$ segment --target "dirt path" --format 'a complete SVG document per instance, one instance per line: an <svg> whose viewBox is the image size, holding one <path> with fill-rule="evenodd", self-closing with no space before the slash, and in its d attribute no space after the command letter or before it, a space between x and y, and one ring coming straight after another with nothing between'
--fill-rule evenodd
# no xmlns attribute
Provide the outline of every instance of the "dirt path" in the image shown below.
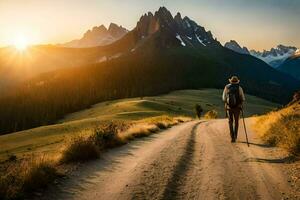
<svg viewBox="0 0 300 200"><path fill-rule="evenodd" d="M207 122L194 121L177 126L163 132L110 151L104 154L102 159L84 165L69 179L51 189L38 199L89 199L93 200L100 199L106 200L115 199L212 199L298 199L296 189L292 187L286 171L285 155L277 149L264 146L254 137L250 130L249 136L252 143L249 149L244 142L244 131L240 131L238 142L231 145L226 120L214 120Z"/></svg>

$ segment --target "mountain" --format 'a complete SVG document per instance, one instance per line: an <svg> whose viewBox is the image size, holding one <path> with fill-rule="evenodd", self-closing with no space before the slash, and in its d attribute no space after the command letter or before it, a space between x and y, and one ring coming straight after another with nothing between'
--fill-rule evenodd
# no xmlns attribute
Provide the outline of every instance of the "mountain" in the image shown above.
<svg viewBox="0 0 300 200"><path fill-rule="evenodd" d="M296 47L280 45L279 44L276 48L272 48L268 51L264 50L263 52L252 50L251 49L250 54L262 60L267 63L271 66L275 68L276 68L282 64L286 59L293 55L297 49Z"/></svg>
<svg viewBox="0 0 300 200"><path fill-rule="evenodd" d="M32 78L42 73L48 72L56 70L81 66L91 63L98 63L117 58L126 47L119 44L117 48L114 46L110 46L86 48L67 48L59 46L49 45L30 46L23 52L18 51L13 47L0 48L0 97L6 90L10 90L15 85Z"/></svg>
<svg viewBox="0 0 300 200"><path fill-rule="evenodd" d="M218 88L223 88L231 75L238 75L241 79L241 83L246 93L261 97L276 102L284 103L288 101L293 91L300 86L300 82L294 78L278 71L253 56L237 53L222 46L213 36L211 32L187 17L182 18L180 12L174 17L164 6L154 13L150 12L142 16L133 30L128 32L125 36L110 45L84 49L77 49L57 47L52 47L56 51L67 52L69 62L73 63L73 58L77 61L76 65L46 73L41 74L15 87L4 97L0 99L0 118L5 120L0 120L0 133L7 133L12 131L21 130L47 124L54 123L69 113L81 110L101 101L132 97L139 97L162 94L181 89ZM79 61L83 61L80 66Z"/></svg>
<svg viewBox="0 0 300 200"><path fill-rule="evenodd" d="M86 32L81 39L71 41L62 45L62 46L66 47L77 48L85 48L89 47L102 46L110 44L118 40L124 36L124 35L129 31L121 26L116 25L118 24L111 23L108 29L103 25L102 25L98 27L93 27L93 29Z"/></svg>
<svg viewBox="0 0 300 200"><path fill-rule="evenodd" d="M230 40L230 41L225 43L224 47L225 47L234 51L238 53L244 54L248 54L249 55L250 53L248 49L246 48L248 47L242 47L234 40Z"/></svg>
<svg viewBox="0 0 300 200"><path fill-rule="evenodd" d="M298 50L295 54L287 59L277 68L278 70L286 73L289 74L294 77L300 80L300 51Z"/></svg>
<svg viewBox="0 0 300 200"><path fill-rule="evenodd" d="M262 60L271 66L275 68L279 67L285 60L291 56L293 56L297 49L298 48L289 46L279 45L275 48L272 48L268 51L264 50L263 52L252 50L249 51L247 47L242 47L234 40L230 40L230 41L225 43L224 46L225 47L234 51L238 53L244 54L248 54L258 58Z"/></svg>

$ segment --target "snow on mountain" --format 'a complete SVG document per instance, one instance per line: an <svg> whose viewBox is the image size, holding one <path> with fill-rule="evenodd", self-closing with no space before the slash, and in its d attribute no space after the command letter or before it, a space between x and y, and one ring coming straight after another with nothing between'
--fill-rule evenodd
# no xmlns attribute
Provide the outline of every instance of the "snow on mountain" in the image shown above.
<svg viewBox="0 0 300 200"><path fill-rule="evenodd" d="M280 45L279 45L275 48L271 48L269 51L265 50L262 52L257 51L253 50L250 51L250 54L262 60L270 65L275 68L279 67L286 59L292 56L296 53L297 49L296 47Z"/></svg>
<svg viewBox="0 0 300 200"><path fill-rule="evenodd" d="M241 47L235 40L230 40L230 41L225 43L224 47L225 47L234 51L238 53L245 54L250 54L249 50L245 47Z"/></svg>
<svg viewBox="0 0 300 200"><path fill-rule="evenodd" d="M296 47L289 46L279 45L275 48L271 48L269 51L265 50L262 52L254 50L248 50L247 47L242 47L234 40L230 40L230 41L225 43L224 47L225 47L239 53L244 54L249 54L262 60L271 66L275 68L279 67L285 60L294 55L297 51L299 52Z"/></svg>
<svg viewBox="0 0 300 200"><path fill-rule="evenodd" d="M182 46L186 46L186 45L181 38L180 35L177 34L176 37L181 43Z"/></svg>
<svg viewBox="0 0 300 200"><path fill-rule="evenodd" d="M204 44L204 43L196 34L196 37L199 42L200 43L204 46L206 46L206 44Z"/></svg>
<svg viewBox="0 0 300 200"><path fill-rule="evenodd" d="M82 48L89 47L102 46L110 44L118 40L124 36L128 31L128 30L124 28L113 23L111 23L108 29L103 25L94 27L93 28L92 30L88 30L81 39L71 41L67 43L61 45L61 46L75 48Z"/></svg>

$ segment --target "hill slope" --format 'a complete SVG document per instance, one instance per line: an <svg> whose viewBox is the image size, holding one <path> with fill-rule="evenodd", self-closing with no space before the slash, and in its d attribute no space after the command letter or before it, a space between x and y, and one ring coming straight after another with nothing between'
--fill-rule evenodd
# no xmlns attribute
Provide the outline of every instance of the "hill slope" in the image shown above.
<svg viewBox="0 0 300 200"><path fill-rule="evenodd" d="M71 137L76 135L85 134L85 132L92 131L94 127L106 120L113 120L130 122L155 116L168 115L172 116L185 115L195 117L194 107L197 102L204 108L204 112L214 109L218 111L220 117L224 116L223 104L221 101L221 96L222 90L210 89L204 90L189 90L177 91L164 95L151 97L123 99L114 101L109 101L97 104L88 109L65 116L65 118L55 125L45 126L33 129L0 136L0 159L4 159L9 155L14 155L21 156L27 153L55 153ZM262 114L271 110L278 106L278 105L253 96L247 95L247 103L245 109L245 115L250 116L256 114Z"/></svg>
<svg viewBox="0 0 300 200"><path fill-rule="evenodd" d="M288 74L300 80L300 53L298 54L293 56L287 59L283 64L278 67L278 70Z"/></svg>
<svg viewBox="0 0 300 200"><path fill-rule="evenodd" d="M287 106L280 110L271 112L265 115L261 116L256 119L256 122L254 127L266 143L282 147L286 149L293 154L299 155L300 151L300 91L295 94L292 102Z"/></svg>

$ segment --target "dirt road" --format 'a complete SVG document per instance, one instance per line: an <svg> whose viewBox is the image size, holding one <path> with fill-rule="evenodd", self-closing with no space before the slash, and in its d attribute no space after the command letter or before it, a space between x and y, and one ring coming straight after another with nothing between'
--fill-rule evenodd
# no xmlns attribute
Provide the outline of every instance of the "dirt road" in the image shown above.
<svg viewBox="0 0 300 200"><path fill-rule="evenodd" d="M285 155L277 149L264 146L250 131L249 136L252 143L249 149L245 143L244 130L240 131L238 142L234 144L230 143L226 120L213 120L208 122L194 121L183 124L141 140L134 141L129 144L105 153L100 160L85 164L70 178L59 185L52 188L38 199L85 199L94 200L101 199L105 200L118 199L224 199L298 199L295 190L287 177L285 165Z"/></svg>

